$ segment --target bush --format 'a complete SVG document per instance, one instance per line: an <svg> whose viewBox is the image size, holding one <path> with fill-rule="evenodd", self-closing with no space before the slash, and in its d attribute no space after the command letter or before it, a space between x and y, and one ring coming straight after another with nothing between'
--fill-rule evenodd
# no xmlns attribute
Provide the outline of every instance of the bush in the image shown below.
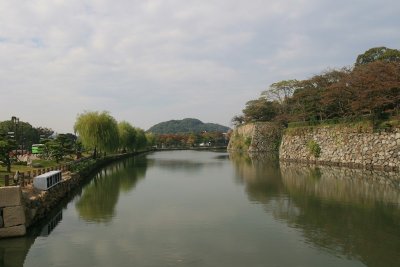
<svg viewBox="0 0 400 267"><path fill-rule="evenodd" d="M96 163L96 160L92 159L88 159L88 160L81 161L77 163L71 165L70 170L73 172L79 172L84 170L92 166Z"/></svg>
<svg viewBox="0 0 400 267"><path fill-rule="evenodd" d="M251 141L252 141L250 137L246 137L244 143L247 147L249 147L251 143Z"/></svg>
<svg viewBox="0 0 400 267"><path fill-rule="evenodd" d="M312 155L316 158L318 158L319 157L321 153L321 149L319 145L316 141L312 140L310 140L307 144L308 149L311 155Z"/></svg>
<svg viewBox="0 0 400 267"><path fill-rule="evenodd" d="M32 167L35 168L41 168L44 166L42 164L38 162L34 162L33 164L32 162Z"/></svg>

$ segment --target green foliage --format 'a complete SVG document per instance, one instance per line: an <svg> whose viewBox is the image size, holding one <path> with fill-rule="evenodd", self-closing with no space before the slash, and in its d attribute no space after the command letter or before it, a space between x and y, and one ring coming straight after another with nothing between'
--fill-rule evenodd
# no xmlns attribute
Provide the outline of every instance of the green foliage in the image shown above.
<svg viewBox="0 0 400 267"><path fill-rule="evenodd" d="M307 143L307 147L311 155L315 157L316 158L320 157L321 151L321 149L319 145L316 141L312 140L311 140Z"/></svg>
<svg viewBox="0 0 400 267"><path fill-rule="evenodd" d="M135 128L136 133L136 137L135 148L137 150L141 150L145 148L146 148L147 144L147 139L144 130L143 130L139 128Z"/></svg>
<svg viewBox="0 0 400 267"><path fill-rule="evenodd" d="M252 141L251 137L246 137L244 143L248 148L251 144L251 140Z"/></svg>
<svg viewBox="0 0 400 267"><path fill-rule="evenodd" d="M231 137L230 146L234 148L234 149L238 151L247 152L252 141L250 137L246 137L243 135L236 133L234 133Z"/></svg>
<svg viewBox="0 0 400 267"><path fill-rule="evenodd" d="M41 128L43 127L36 128L32 127L32 125L27 122L20 121L19 120L17 124L10 120L0 122L0 135L6 136L8 132L13 132L13 138L16 142L20 148L29 149L31 148L32 144L40 143L41 137L47 138L53 134L52 130L48 128Z"/></svg>
<svg viewBox="0 0 400 267"><path fill-rule="evenodd" d="M11 161L10 154L12 150L16 149L17 146L16 145L15 141L6 137L0 137L0 160L1 164L6 166L7 168L7 172L10 172L11 170Z"/></svg>
<svg viewBox="0 0 400 267"><path fill-rule="evenodd" d="M146 138L147 142L147 145L150 147L154 146L156 143L156 136L152 133L145 133Z"/></svg>
<svg viewBox="0 0 400 267"><path fill-rule="evenodd" d="M115 151L119 145L119 137L118 126L116 120L107 112L91 112L87 111L82 114L79 114L76 121L74 126L74 130L78 133L83 145L87 148L98 149L102 151L109 152Z"/></svg>
<svg viewBox="0 0 400 267"><path fill-rule="evenodd" d="M363 65L377 61L394 62L400 62L400 50L395 49L391 49L384 47L376 47L368 50L362 54L358 55L355 65L358 66Z"/></svg>
<svg viewBox="0 0 400 267"><path fill-rule="evenodd" d="M77 137L70 133L66 134L60 134L54 139L46 139L42 140L44 147L41 152L40 157L47 160L55 160L57 163L62 160L67 156L71 156L71 155L80 152L79 143L77 145Z"/></svg>
<svg viewBox="0 0 400 267"><path fill-rule="evenodd" d="M71 133L66 133L68 134L58 134L55 140L59 145L61 148L63 156L64 155L71 155L77 152L77 147L76 145L77 139L76 135L75 135Z"/></svg>
<svg viewBox="0 0 400 267"><path fill-rule="evenodd" d="M275 103L267 100L265 97L260 97L259 99L255 100L251 100L246 103L246 107L243 110L244 117L246 122L263 121L271 121L277 114L277 109Z"/></svg>
<svg viewBox="0 0 400 267"><path fill-rule="evenodd" d="M323 120L316 121L316 120L311 121L307 121L293 122L288 123L288 128L308 127L311 126L328 126L340 124L348 124L345 126L349 127L358 125L361 123L370 124L372 118L368 116L363 116L365 117L352 117L338 118Z"/></svg>
<svg viewBox="0 0 400 267"><path fill-rule="evenodd" d="M182 120L172 120L164 122L159 123L153 126L147 131L156 134L167 134L200 133L205 131L210 132L228 132L229 128L218 124L208 123L204 123L197 119L187 118Z"/></svg>
<svg viewBox="0 0 400 267"><path fill-rule="evenodd" d="M125 151L129 151L131 152L135 150L136 146L137 137L137 133L135 129L132 125L125 121L123 121L118 123L118 128L120 143L120 148L122 148L124 152Z"/></svg>
<svg viewBox="0 0 400 267"><path fill-rule="evenodd" d="M228 142L226 135L220 132L202 132L204 133L175 134L171 134L155 135L155 144L157 147L170 148L182 148L199 146L202 143L206 145L217 146L226 146Z"/></svg>
<svg viewBox="0 0 400 267"><path fill-rule="evenodd" d="M70 167L70 171L73 172L80 172L92 167L96 162L96 160L94 159L88 159L81 161L77 163L72 164Z"/></svg>

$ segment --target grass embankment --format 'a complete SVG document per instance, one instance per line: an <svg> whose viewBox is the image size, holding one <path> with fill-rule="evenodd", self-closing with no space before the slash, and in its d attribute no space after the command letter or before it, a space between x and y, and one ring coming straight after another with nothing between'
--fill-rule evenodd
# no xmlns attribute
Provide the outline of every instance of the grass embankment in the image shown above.
<svg viewBox="0 0 400 267"><path fill-rule="evenodd" d="M312 130L313 128L328 127L336 128L351 129L361 133L364 132L376 132L389 130L400 127L400 118L394 117L387 120L376 120L359 118L355 119L337 119L320 121L316 121L310 122L311 121L301 122L297 122L289 123L287 129L284 131L288 134L295 134L299 131L306 130Z"/></svg>

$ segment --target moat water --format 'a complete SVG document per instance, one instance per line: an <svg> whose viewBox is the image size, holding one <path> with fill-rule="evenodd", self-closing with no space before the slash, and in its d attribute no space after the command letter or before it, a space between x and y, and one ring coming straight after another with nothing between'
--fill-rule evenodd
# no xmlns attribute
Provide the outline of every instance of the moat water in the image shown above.
<svg viewBox="0 0 400 267"><path fill-rule="evenodd" d="M26 237L0 240L0 266L219 266L299 266L309 267L314 266L400 266L400 174L279 163L262 157L254 158L220 152L173 151L153 153L115 163L101 170L67 201L51 214L47 220L30 231Z"/></svg>

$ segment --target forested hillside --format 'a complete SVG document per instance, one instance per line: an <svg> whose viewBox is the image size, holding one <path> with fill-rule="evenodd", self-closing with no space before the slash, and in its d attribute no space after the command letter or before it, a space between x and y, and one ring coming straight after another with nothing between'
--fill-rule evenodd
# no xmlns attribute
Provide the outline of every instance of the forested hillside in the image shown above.
<svg viewBox="0 0 400 267"><path fill-rule="evenodd" d="M190 133L200 133L205 131L208 132L226 132L230 129L228 127L217 124L211 123L204 123L198 119L188 118L181 120L172 120L164 122L159 123L155 125L148 129L148 133L149 132L156 134L167 134Z"/></svg>

